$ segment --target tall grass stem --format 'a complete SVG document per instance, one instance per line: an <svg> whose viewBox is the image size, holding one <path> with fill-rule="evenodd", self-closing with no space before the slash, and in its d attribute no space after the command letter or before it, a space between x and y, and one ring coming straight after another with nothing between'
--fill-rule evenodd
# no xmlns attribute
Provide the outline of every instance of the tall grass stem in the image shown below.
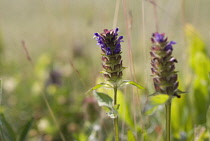
<svg viewBox="0 0 210 141"><path fill-rule="evenodd" d="M60 136L62 140L62 141L66 141L64 136L63 133L62 133L58 123L55 116L53 111L49 104L49 103L46 97L45 93L42 93L43 98L49 111L52 118L59 132Z"/></svg>
<svg viewBox="0 0 210 141"><path fill-rule="evenodd" d="M171 120L171 101L168 102L168 104L167 102L165 106L166 110L166 141L170 141L170 128L171 124L170 126Z"/></svg>
<svg viewBox="0 0 210 141"><path fill-rule="evenodd" d="M120 3L120 0L116 0L116 3L114 16L113 25L113 29L116 28L117 24L118 16Z"/></svg>

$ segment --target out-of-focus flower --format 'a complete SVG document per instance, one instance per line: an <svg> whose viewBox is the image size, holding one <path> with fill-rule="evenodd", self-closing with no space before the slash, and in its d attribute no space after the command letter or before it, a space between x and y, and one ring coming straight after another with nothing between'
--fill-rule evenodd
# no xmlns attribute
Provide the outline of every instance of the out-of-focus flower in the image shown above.
<svg viewBox="0 0 210 141"><path fill-rule="evenodd" d="M177 61L172 55L173 47L174 46L172 45L177 44L173 41L168 42L166 37L165 39L165 33L160 34L158 33L153 33L152 36L151 40L153 45L152 45L150 54L151 56L151 63L152 67L151 69L153 76L154 88L155 86L156 93L162 94L166 94L171 96L175 96L179 98L180 98L180 95L178 95L182 92L178 89L179 82L177 80L177 73L175 70L175 63L177 63Z"/></svg>

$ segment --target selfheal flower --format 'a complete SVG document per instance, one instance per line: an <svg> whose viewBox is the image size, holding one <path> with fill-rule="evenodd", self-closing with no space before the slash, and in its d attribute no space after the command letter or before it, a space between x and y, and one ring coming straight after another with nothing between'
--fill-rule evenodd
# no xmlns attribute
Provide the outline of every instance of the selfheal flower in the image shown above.
<svg viewBox="0 0 210 141"><path fill-rule="evenodd" d="M121 42L123 42L123 36L120 36L118 37L119 28L114 29L116 30L111 29L113 30L104 29L104 32L99 34L100 33L94 33L94 37L96 40L98 45L100 46L103 53L102 54L102 64L104 71L102 71L106 79L107 80L113 83L115 83L122 79L122 70L125 68L122 66L121 53Z"/></svg>
<svg viewBox="0 0 210 141"><path fill-rule="evenodd" d="M172 55L173 47L174 46L172 45L177 44L173 41L168 42L166 37L165 39L165 33L160 34L158 33L153 33L152 36L151 40L153 45L152 45L150 54L151 56L151 63L152 67L151 69L153 76L154 88L155 86L156 93L162 94L166 94L172 96L180 97L180 95L178 95L182 92L178 89L179 82L177 80L177 73L175 70L175 63L177 63L177 61Z"/></svg>
<svg viewBox="0 0 210 141"><path fill-rule="evenodd" d="M117 37L118 35L119 28L114 29L116 30L112 30L104 29L104 32L100 34L98 33L94 33L94 38L96 38L97 44L98 45L101 47L102 52L106 54L107 55L112 55L117 54L121 52L121 47L120 43L123 42L123 36Z"/></svg>

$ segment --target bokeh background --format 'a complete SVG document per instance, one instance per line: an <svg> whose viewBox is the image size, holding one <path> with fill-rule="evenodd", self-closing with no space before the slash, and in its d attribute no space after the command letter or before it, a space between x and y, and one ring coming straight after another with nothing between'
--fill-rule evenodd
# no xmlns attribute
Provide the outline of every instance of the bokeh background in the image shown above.
<svg viewBox="0 0 210 141"><path fill-rule="evenodd" d="M179 75L180 89L188 92L179 99L174 99L172 110L172 131L173 140L191 141L196 139L201 141L210 139L210 111L209 107L210 99L209 73L210 69L210 0L125 0L121 1L101 0L36 0L32 1L24 0L11 1L7 0L0 0L0 75L2 87L1 104L0 110L17 135L24 126L27 121L33 118L34 122L28 134L28 141L61 141L61 133L67 141L109 141L113 140L112 122L98 105L95 99L90 94L85 94L91 87L100 82L104 81L101 73L101 51L93 37L93 33L97 32L101 33L104 29L120 28L120 35L124 36L122 47L123 64L128 68L124 71L124 79L134 80L144 86L147 90L139 90L128 87L122 90L119 100L120 106L120 130L122 140L128 140L127 136L132 134L137 141L164 140L164 106L159 106L157 110L149 114L145 114L145 110L149 107L147 103L148 95L154 92L150 69L150 42L151 34L158 31L166 33L167 38L178 43L174 46L174 56L179 61L176 66ZM116 15L116 9L119 5L119 11Z"/></svg>

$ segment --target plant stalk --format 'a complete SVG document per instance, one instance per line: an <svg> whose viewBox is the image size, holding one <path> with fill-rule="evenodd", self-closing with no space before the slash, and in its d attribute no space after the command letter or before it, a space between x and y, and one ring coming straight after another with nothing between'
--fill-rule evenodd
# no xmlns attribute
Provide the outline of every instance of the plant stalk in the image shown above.
<svg viewBox="0 0 210 141"><path fill-rule="evenodd" d="M115 141L119 141L119 134L118 121L118 114L116 118L114 118L114 128L115 136L114 134L115 138ZM117 105L117 86L114 86L114 106Z"/></svg>
<svg viewBox="0 0 210 141"><path fill-rule="evenodd" d="M171 124L170 126L171 120L171 101L170 101L168 102L167 102L165 106L166 108L166 141L170 141L170 128Z"/></svg>

